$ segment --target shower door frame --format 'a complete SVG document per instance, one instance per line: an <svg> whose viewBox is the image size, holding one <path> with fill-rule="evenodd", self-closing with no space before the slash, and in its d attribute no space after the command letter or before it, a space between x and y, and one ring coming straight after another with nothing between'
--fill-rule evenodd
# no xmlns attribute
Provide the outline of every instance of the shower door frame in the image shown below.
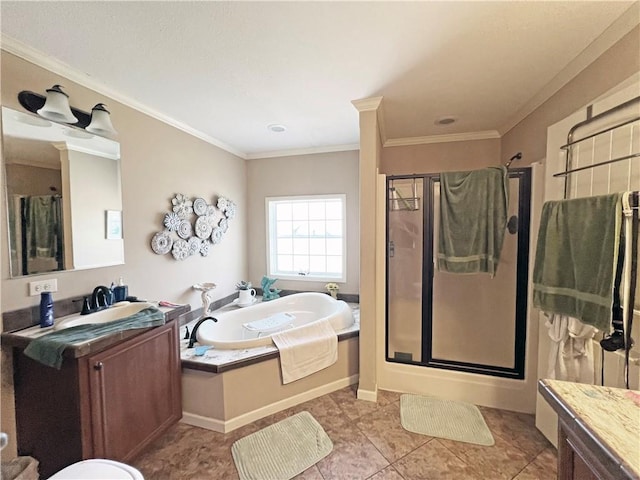
<svg viewBox="0 0 640 480"><path fill-rule="evenodd" d="M420 362L401 360L389 356L389 274L390 268L389 201L386 202L386 241L387 245L386 260L386 285L385 358L387 362L406 364L523 380L525 375L529 261L529 247L531 202L531 167L508 169L509 179L518 179L518 232L516 263L515 333L514 338L514 368L434 358L432 354L433 294L433 285L435 269L434 248L434 224L435 184L440 182L440 173L387 176L387 193L392 180L409 179L423 179L423 229L422 294L422 342L421 346L422 358Z"/></svg>

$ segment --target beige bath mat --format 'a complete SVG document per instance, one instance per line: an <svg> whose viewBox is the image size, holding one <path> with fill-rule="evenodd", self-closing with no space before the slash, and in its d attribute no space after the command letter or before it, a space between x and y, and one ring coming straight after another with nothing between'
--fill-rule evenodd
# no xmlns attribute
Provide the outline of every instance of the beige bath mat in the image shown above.
<svg viewBox="0 0 640 480"><path fill-rule="evenodd" d="M330 453L333 447L331 440L321 426L310 413L305 411L297 414L236 441L232 446L232 454L239 476L241 480L288 480L309 468Z"/></svg>
<svg viewBox="0 0 640 480"><path fill-rule="evenodd" d="M404 429L415 433L464 442L487 446L495 445L494 439L479 410L475 405L467 403L408 394L403 394L400 399L401 415L401 422Z"/></svg>

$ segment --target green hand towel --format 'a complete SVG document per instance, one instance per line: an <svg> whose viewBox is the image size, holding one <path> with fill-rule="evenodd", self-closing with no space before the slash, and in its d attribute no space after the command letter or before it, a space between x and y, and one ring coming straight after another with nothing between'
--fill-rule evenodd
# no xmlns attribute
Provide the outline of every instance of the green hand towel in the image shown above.
<svg viewBox="0 0 640 480"><path fill-rule="evenodd" d="M63 361L63 351L72 344L90 340L100 336L126 330L153 327L163 325L165 321L164 313L155 307L150 307L123 319L101 324L86 324L52 332L32 340L24 351L25 355L45 365L60 369Z"/></svg>
<svg viewBox="0 0 640 480"><path fill-rule="evenodd" d="M471 273L486 272L493 277L497 269L507 221L508 195L508 178L507 169L502 166L467 172L449 172L440 174L440 225L439 234L438 269L446 272L467 274Z"/></svg>
<svg viewBox="0 0 640 480"><path fill-rule="evenodd" d="M543 207L533 274L533 305L545 312L570 316L604 331L610 330L614 274L617 258L622 219L621 212L621 193L610 195L546 202Z"/></svg>

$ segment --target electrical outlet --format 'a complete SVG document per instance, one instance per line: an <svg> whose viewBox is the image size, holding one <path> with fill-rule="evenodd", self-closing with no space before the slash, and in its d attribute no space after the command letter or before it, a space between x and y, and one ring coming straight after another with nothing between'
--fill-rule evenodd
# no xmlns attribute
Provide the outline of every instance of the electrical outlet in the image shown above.
<svg viewBox="0 0 640 480"><path fill-rule="evenodd" d="M57 279L51 279L39 281L29 282L29 296L35 296L39 295L43 292L57 292Z"/></svg>

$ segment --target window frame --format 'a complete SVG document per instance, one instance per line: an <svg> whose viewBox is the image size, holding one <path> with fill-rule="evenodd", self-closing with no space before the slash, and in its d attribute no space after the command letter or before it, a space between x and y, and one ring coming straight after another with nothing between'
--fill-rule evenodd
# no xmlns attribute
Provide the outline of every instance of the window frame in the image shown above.
<svg viewBox="0 0 640 480"><path fill-rule="evenodd" d="M345 283L347 279L347 221L346 194L314 194L312 195L296 195L274 196L265 197L266 252L267 268L267 275L275 277L279 279L313 282L328 282ZM275 224L276 218L272 219L272 212L277 204L281 202L295 203L296 202L308 202L314 200L340 200L342 209L342 232L341 239L342 245L341 276L301 274L289 274L276 271L276 263L275 258L277 251L271 247L276 237Z"/></svg>

